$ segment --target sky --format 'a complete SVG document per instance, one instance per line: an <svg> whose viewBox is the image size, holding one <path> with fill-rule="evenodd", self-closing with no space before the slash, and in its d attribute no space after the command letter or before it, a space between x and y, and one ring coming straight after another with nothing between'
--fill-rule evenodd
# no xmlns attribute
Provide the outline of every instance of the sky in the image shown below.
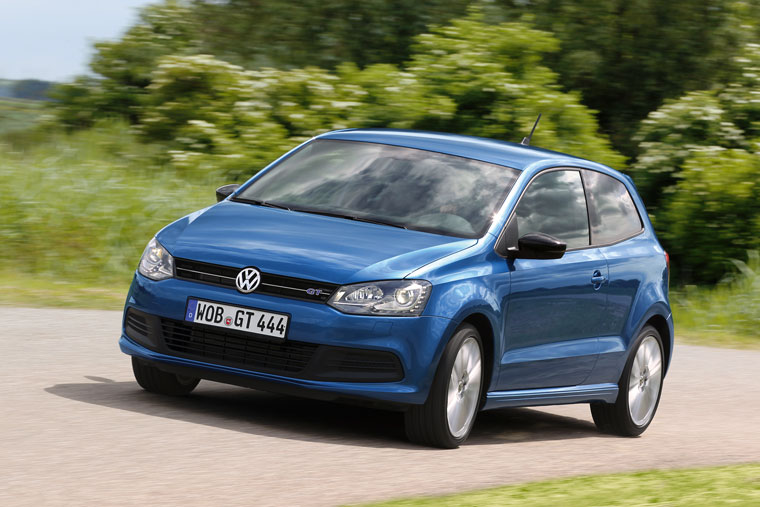
<svg viewBox="0 0 760 507"><path fill-rule="evenodd" d="M92 53L92 42L118 38L137 18L138 8L156 0L0 0L0 79L22 79L31 78L56 81L65 81L76 75L88 72L87 64Z"/></svg>

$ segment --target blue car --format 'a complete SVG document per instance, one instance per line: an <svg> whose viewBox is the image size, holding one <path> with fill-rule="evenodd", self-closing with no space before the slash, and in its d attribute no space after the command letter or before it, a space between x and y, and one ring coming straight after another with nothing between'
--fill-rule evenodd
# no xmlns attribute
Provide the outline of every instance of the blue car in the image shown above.
<svg viewBox="0 0 760 507"><path fill-rule="evenodd" d="M148 391L170 395L189 394L201 379L327 400L363 402L404 411L408 439L424 445L454 449L468 438L479 410L589 402L595 424L604 432L630 436L642 434L654 417L673 347L673 323L668 298L669 264L631 179L604 165L535 147L467 136L402 130L358 129L337 131L318 136L287 153L242 185L227 185L217 190L217 203L178 220L159 231L145 248L126 300L120 346L131 357L136 381Z"/></svg>

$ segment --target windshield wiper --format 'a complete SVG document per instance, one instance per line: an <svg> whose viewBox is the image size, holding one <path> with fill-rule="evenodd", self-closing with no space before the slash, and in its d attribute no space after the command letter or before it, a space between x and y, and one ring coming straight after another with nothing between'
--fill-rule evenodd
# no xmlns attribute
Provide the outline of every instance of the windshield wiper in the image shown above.
<svg viewBox="0 0 760 507"><path fill-rule="evenodd" d="M360 216L323 210L304 208L290 208L291 211L315 214L333 217L346 219L363 222L389 226L405 229L409 229L407 227L401 224L384 220Z"/></svg>
<svg viewBox="0 0 760 507"><path fill-rule="evenodd" d="M405 229L409 229L407 227L401 224L372 218L353 216L345 216L353 220L370 223L389 226Z"/></svg>
<svg viewBox="0 0 760 507"><path fill-rule="evenodd" d="M236 197L232 199L234 201L249 204L286 210L327 216L346 219L363 222L389 226L405 229L409 229L401 224L378 219L354 215L324 210L305 208L299 208L291 207L276 203L266 201Z"/></svg>
<svg viewBox="0 0 760 507"><path fill-rule="evenodd" d="M291 211L291 208L280 204L259 200L250 199L242 198L234 198L232 199L234 202L238 202L255 205L280 209L284 209L290 211Z"/></svg>

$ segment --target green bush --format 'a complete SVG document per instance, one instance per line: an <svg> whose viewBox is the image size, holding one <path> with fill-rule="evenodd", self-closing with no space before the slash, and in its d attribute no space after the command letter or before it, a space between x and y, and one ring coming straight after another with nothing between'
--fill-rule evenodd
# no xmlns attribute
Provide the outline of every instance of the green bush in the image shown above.
<svg viewBox="0 0 760 507"><path fill-rule="evenodd" d="M167 56L160 58L147 91L138 127L147 139L172 142L172 159L177 167L219 167L232 176L253 173L288 148L324 131L352 127L393 127L431 129L517 141L528 132L539 112L544 115L535 137L535 143L620 167L624 159L611 149L606 139L598 134L593 113L580 104L579 95L560 91L556 75L540 63L545 53L557 50L557 42L552 36L521 23L486 24L477 8L468 17L418 37L411 59L403 69L389 64L375 64L360 70L355 64L341 64L334 72L314 67L289 70L246 70L209 55Z"/></svg>
<svg viewBox="0 0 760 507"><path fill-rule="evenodd" d="M455 103L455 114L434 118L424 118L417 126L450 132L482 136L517 142L530 131L538 113L543 113L540 125L535 134L533 144L587 158L620 168L625 159L611 148L607 139L598 130L594 112L583 106L578 93L562 91L558 75L546 67L546 60L559 50L559 42L551 33L534 29L525 22L512 22L495 25L487 23L479 9L471 9L469 17L452 21L449 25L432 29L430 33L419 35L407 69L434 94L447 98Z"/></svg>
<svg viewBox="0 0 760 507"><path fill-rule="evenodd" d="M746 250L760 247L760 156L738 149L711 148L693 152L683 165L674 191L658 215L658 222L662 231L661 237L673 259L673 264L681 278L695 280L719 280L730 267L727 258L741 258Z"/></svg>
<svg viewBox="0 0 760 507"><path fill-rule="evenodd" d="M680 281L715 282L725 273L727 256L739 256L748 248L756 248L759 244L760 206L758 202L760 167L760 45L747 44L740 59L744 69L738 80L714 90L691 93L652 112L642 125L637 135L640 154L631 171L648 207L666 249L673 254L674 273Z"/></svg>

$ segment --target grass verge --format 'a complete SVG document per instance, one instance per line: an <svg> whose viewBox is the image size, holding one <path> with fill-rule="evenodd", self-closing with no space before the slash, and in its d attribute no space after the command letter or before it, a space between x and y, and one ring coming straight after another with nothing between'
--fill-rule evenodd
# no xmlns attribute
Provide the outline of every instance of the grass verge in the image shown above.
<svg viewBox="0 0 760 507"><path fill-rule="evenodd" d="M0 135L10 132L28 129L34 126L39 122L43 115L45 103L41 101L18 99L0 98Z"/></svg>
<svg viewBox="0 0 760 507"><path fill-rule="evenodd" d="M33 142L35 133L15 137L13 142L0 140L0 270L11 277L2 282L11 293L3 296L5 301L14 297L19 304L40 293L40 301L50 301L58 305L56 298L42 294L43 287L67 281L65 293L97 292L104 287L110 289L112 282L128 281L146 244L159 229L172 221L215 202L214 189L225 181L218 173L180 172L161 164L154 152L159 149L139 143L130 132L129 127L116 123L106 123L92 130L73 134L53 133L46 136L43 142ZM66 296L65 301L80 300L91 306L97 304L84 298ZM17 282L20 276L31 283L35 290ZM51 294L60 292L51 288Z"/></svg>
<svg viewBox="0 0 760 507"><path fill-rule="evenodd" d="M584 477L532 483L483 490L447 496L399 500L370 505L393 507L452 506L505 507L512 506L531 507L564 505L597 506L685 506L693 507L727 505L760 505L760 464L694 469L655 471Z"/></svg>
<svg viewBox="0 0 760 507"><path fill-rule="evenodd" d="M106 286L95 286L90 283L84 283L57 279L50 275L44 276L12 272L8 270L0 270L0 304L5 305L36 307L54 307L117 310L122 310L129 285L129 279Z"/></svg>
<svg viewBox="0 0 760 507"><path fill-rule="evenodd" d="M756 251L749 251L746 262L739 260L731 260L736 270L722 282L713 287L699 287L689 286L671 292L671 299L677 336L685 342L703 345L760 349L760 254Z"/></svg>

